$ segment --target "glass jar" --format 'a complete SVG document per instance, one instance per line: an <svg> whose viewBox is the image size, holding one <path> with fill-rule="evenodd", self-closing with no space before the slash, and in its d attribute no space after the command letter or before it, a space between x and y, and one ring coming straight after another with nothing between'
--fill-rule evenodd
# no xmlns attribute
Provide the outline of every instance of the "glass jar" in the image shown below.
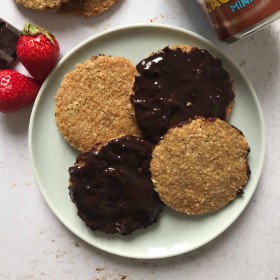
<svg viewBox="0 0 280 280"><path fill-rule="evenodd" d="M197 0L205 12L217 34L218 38L222 41L228 42L232 42L256 31L268 24L280 18L280 0Z"/></svg>

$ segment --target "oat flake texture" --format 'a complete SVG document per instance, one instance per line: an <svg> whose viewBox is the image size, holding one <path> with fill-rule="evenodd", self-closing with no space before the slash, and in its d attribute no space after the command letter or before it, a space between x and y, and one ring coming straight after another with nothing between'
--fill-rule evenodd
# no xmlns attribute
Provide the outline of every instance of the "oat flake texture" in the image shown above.
<svg viewBox="0 0 280 280"><path fill-rule="evenodd" d="M56 123L59 130L67 141L74 147L80 151L84 151L88 150L94 146L98 147L112 139L127 135L133 135L138 136L140 133L136 125L132 106L129 100L132 90L136 69L128 60L120 57L100 56L96 56L81 64L77 64L75 70L65 75L55 98L56 103L55 114Z"/></svg>
<svg viewBox="0 0 280 280"><path fill-rule="evenodd" d="M181 126L170 129L164 137L155 148L152 155L151 168L152 178L155 188L163 202L168 206L180 212L188 214L203 214L215 211L223 207L236 198L237 194L241 192L249 178L250 170L247 161L247 156L249 152L249 147L247 142L242 133L237 129L225 121L218 119L205 119L199 118Z"/></svg>
<svg viewBox="0 0 280 280"><path fill-rule="evenodd" d="M16 3L22 5L27 8L44 11L55 10L56 10L64 3L66 3L70 1L71 0L16 0Z"/></svg>
<svg viewBox="0 0 280 280"><path fill-rule="evenodd" d="M78 15L82 17L90 17L99 15L103 13L112 7L117 1L118 0L70 0L70 2L65 4L66 5L62 5L59 11L59 12L67 14L71 14Z"/></svg>

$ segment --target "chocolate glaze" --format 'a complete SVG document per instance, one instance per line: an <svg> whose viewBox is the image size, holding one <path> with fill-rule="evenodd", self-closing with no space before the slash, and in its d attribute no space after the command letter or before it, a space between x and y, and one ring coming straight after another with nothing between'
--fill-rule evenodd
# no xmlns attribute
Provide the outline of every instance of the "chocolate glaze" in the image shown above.
<svg viewBox="0 0 280 280"><path fill-rule="evenodd" d="M232 90L232 83L228 73L223 69L221 60L210 55L208 51L194 48L188 53L184 52L180 49L173 50L166 46L164 49L141 61L136 67L139 73L135 78L134 89L134 95L130 98L135 110L136 120L145 137L153 143L157 143L163 136L169 128L196 116L225 118L227 109L230 103L234 98L234 94Z"/></svg>
<svg viewBox="0 0 280 280"><path fill-rule="evenodd" d="M146 227L156 222L163 208L163 204L155 191L152 183L149 169L153 145L144 140L133 136L126 136L111 141L102 147L100 151L94 150L81 154L77 158L75 166L69 168L70 178L70 195L78 210L78 214L92 230L99 230L108 233L118 233L123 235L127 235L138 229Z"/></svg>

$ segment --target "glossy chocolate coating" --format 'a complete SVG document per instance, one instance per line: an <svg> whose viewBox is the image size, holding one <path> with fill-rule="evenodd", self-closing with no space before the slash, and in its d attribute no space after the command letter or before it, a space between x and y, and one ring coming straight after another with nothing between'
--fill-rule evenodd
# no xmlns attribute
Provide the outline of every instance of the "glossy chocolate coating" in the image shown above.
<svg viewBox="0 0 280 280"><path fill-rule="evenodd" d="M69 168L70 178L70 195L78 210L78 214L92 230L97 230L109 233L118 233L123 235L127 235L138 229L144 228L156 222L163 208L163 204L154 190L149 169L152 149L154 147L148 142L135 136L126 136L121 138L110 141L99 150L101 151L92 150L79 155L74 166Z"/></svg>
<svg viewBox="0 0 280 280"><path fill-rule="evenodd" d="M0 17L0 70L6 69L9 68L16 57L16 45L20 36L20 31L2 19Z"/></svg>
<svg viewBox="0 0 280 280"><path fill-rule="evenodd" d="M229 105L234 98L234 94L232 90L232 83L228 73L223 69L221 60L210 55L208 51L194 48L189 52L184 52L178 48L174 50L167 47L140 62L136 67L139 73L135 78L134 89L134 95L130 98L135 110L136 120L145 137L153 143L157 143L163 136L169 128L189 119L195 118L196 116L209 117L216 117L222 119L226 119L226 111Z"/></svg>

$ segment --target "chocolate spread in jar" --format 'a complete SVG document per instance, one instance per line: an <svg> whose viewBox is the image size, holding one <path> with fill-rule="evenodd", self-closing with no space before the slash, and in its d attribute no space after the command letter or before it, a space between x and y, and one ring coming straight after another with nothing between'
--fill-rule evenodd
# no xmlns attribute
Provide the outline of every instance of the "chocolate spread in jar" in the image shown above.
<svg viewBox="0 0 280 280"><path fill-rule="evenodd" d="M135 78L134 89L134 95L132 95L131 100L135 110L135 115L137 123L143 134L149 141L156 143L160 140L170 127L175 126L181 122L200 116L207 117L215 117L226 120L229 106L234 98L234 94L232 90L232 83L230 78L228 72L223 69L221 60L212 56L208 51L194 48L187 52L183 51L179 48L173 49L166 47L164 49L154 54L140 62L136 67L139 73Z"/></svg>
<svg viewBox="0 0 280 280"><path fill-rule="evenodd" d="M198 1L209 16L209 18L220 40L230 42L256 31L266 25L279 18L280 18L280 0L198 0Z"/></svg>
<svg viewBox="0 0 280 280"><path fill-rule="evenodd" d="M69 168L70 178L70 195L78 210L78 214L83 221L93 230L97 230L109 233L118 233L123 235L127 235L138 229L144 228L156 222L163 208L163 204L154 189L149 169L151 158L151 154L153 147L150 143L140 138L132 136L126 136L112 140L105 145L98 151L94 149L79 155L74 166Z"/></svg>

